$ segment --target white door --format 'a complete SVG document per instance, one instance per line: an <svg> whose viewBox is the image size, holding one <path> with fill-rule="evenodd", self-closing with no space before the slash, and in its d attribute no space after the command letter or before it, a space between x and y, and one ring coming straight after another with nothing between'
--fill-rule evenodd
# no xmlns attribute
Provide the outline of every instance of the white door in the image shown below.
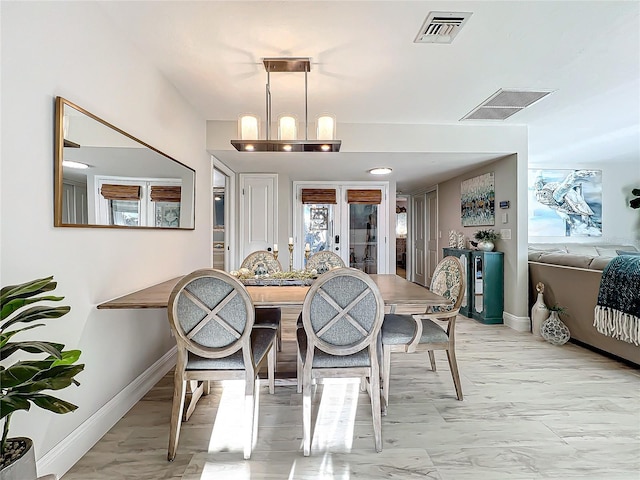
<svg viewBox="0 0 640 480"><path fill-rule="evenodd" d="M427 280L427 270L426 251L427 247L426 240L426 228L425 224L426 216L426 194L416 195L411 197L412 201L412 214L413 224L411 229L413 237L413 250L412 261L413 281L424 286L428 285Z"/></svg>
<svg viewBox="0 0 640 480"><path fill-rule="evenodd" d="M438 216L437 195L437 191L434 190L427 193L425 210L426 214L426 227L427 253L426 257L427 263L426 270L427 276L425 285L430 285L435 268L438 262Z"/></svg>
<svg viewBox="0 0 640 480"><path fill-rule="evenodd" d="M277 174L240 174L241 203L240 218L240 261L249 254L258 250L271 250L275 241L275 231L277 223Z"/></svg>

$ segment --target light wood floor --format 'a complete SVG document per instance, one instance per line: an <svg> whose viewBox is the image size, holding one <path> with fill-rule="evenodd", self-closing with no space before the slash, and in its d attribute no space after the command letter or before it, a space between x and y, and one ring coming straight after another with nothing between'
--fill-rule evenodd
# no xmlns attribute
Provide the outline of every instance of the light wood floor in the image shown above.
<svg viewBox="0 0 640 480"><path fill-rule="evenodd" d="M640 480L640 371L572 344L559 347L500 325L486 326L459 316L457 353L465 399L457 402L444 351L436 353L438 372L429 371L427 354L393 355L389 413L383 420L384 451L375 454L368 394L359 392L357 381L319 385L314 398L315 429L311 457L301 455L302 425L301 397L293 383L277 386L275 395L270 395L264 382L261 387L258 435L251 460L242 460L242 425L243 385L237 381L214 387L210 396L202 398L191 420L182 427L177 457L173 464L166 461L173 376L167 375L64 476L62 480L171 479L195 480L292 479L404 479L423 478L448 480L555 479ZM290 330L286 330L280 372L293 368L295 344ZM294 322L295 312L286 312L285 319Z"/></svg>

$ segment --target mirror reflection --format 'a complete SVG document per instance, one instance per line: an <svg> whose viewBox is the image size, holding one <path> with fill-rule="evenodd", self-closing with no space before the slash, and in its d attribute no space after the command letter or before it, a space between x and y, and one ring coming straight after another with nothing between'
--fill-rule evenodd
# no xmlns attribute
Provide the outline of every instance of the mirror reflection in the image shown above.
<svg viewBox="0 0 640 480"><path fill-rule="evenodd" d="M56 121L55 196L54 225L83 227L194 229L194 197L195 171L63 98L57 97L56 102Z"/></svg>

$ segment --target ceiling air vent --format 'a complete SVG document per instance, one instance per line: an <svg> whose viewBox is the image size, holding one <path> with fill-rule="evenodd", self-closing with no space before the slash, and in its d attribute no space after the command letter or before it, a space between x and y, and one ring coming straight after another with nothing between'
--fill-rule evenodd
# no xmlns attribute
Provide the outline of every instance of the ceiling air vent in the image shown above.
<svg viewBox="0 0 640 480"><path fill-rule="evenodd" d="M423 25L413 43L451 43L468 19L473 14L470 12L430 12L427 17Z"/></svg>
<svg viewBox="0 0 640 480"><path fill-rule="evenodd" d="M535 91L529 90L514 90L500 89L462 118L461 120L503 120L515 114L543 98L552 92L552 90L539 90Z"/></svg>

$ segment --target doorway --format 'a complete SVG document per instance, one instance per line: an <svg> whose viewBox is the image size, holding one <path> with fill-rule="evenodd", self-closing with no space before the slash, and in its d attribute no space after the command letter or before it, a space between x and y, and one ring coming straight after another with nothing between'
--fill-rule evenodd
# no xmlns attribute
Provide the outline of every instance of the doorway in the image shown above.
<svg viewBox="0 0 640 480"><path fill-rule="evenodd" d="M395 225L396 243L396 268L395 273L403 278L407 278L407 248L408 228L407 215L408 197L396 197L396 221Z"/></svg>

